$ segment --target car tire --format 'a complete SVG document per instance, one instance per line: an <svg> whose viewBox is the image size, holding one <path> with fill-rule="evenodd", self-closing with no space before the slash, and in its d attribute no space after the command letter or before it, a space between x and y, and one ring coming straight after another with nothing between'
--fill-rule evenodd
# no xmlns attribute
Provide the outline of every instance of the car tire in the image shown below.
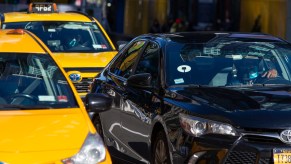
<svg viewBox="0 0 291 164"><path fill-rule="evenodd" d="M164 131L159 131L156 136L155 140L154 141L152 152L152 164L171 164L171 161L169 149L167 142L166 133L165 135Z"/></svg>
<svg viewBox="0 0 291 164"><path fill-rule="evenodd" d="M103 130L101 122L100 117L101 116L97 115L95 117L94 115L92 122L97 132L102 138L104 141Z"/></svg>

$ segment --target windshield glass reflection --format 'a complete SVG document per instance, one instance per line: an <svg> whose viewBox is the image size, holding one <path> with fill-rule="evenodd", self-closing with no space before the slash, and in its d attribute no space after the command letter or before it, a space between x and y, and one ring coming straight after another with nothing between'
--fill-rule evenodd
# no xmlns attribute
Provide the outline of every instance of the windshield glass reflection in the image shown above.
<svg viewBox="0 0 291 164"><path fill-rule="evenodd" d="M72 91L63 74L50 56L46 54L34 54L12 53L0 53L0 109L34 109L63 108L67 108L78 107Z"/></svg>
<svg viewBox="0 0 291 164"><path fill-rule="evenodd" d="M167 45L166 54L167 52L167 60L166 58L167 66L167 73L166 77L168 85L186 85L190 84L214 86L234 86L243 85L266 84L291 84L290 79L291 79L290 72L291 47L289 44L281 43L253 42L229 41L224 40L220 42L211 42L203 44L197 44L189 43L191 44L172 42Z"/></svg>

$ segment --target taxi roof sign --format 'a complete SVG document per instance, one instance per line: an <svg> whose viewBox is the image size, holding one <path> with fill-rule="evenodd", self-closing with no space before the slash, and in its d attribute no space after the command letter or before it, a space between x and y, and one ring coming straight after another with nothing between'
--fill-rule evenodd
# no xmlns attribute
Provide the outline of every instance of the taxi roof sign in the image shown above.
<svg viewBox="0 0 291 164"><path fill-rule="evenodd" d="M51 13L58 12L58 9L56 4L55 3L43 2L33 2L35 3L31 3L29 4L28 13Z"/></svg>

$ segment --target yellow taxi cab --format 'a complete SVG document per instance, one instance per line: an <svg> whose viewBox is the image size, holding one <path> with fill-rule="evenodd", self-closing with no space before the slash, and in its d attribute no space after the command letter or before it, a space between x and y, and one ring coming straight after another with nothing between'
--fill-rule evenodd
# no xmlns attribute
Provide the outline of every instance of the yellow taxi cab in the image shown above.
<svg viewBox="0 0 291 164"><path fill-rule="evenodd" d="M28 12L11 12L2 14L1 19L1 29L12 29L22 28L30 31L37 35L50 49L67 73L77 90L80 96L83 97L86 95L89 86L93 79L107 64L117 53L117 51L106 32L95 18L79 12L73 11L59 12L55 3L31 3L28 8Z"/></svg>
<svg viewBox="0 0 291 164"><path fill-rule="evenodd" d="M96 131L90 120L85 107L80 97L68 77L65 76L65 72L46 45L36 36L32 33L26 30L20 29L0 30L0 127L1 131L0 140L0 164L27 164L38 163L55 164L59 163L68 164L88 164L99 163L107 164L111 163L111 158L104 144L102 139ZM94 105L90 105L90 109L94 110Z"/></svg>

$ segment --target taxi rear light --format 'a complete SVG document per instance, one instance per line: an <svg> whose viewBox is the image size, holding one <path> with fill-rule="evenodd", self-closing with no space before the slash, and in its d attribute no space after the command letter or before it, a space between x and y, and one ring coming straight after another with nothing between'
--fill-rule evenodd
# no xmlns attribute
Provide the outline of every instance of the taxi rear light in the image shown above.
<svg viewBox="0 0 291 164"><path fill-rule="evenodd" d="M15 34L24 35L25 34L25 30L23 29L14 29L12 30L7 32L7 34Z"/></svg>

